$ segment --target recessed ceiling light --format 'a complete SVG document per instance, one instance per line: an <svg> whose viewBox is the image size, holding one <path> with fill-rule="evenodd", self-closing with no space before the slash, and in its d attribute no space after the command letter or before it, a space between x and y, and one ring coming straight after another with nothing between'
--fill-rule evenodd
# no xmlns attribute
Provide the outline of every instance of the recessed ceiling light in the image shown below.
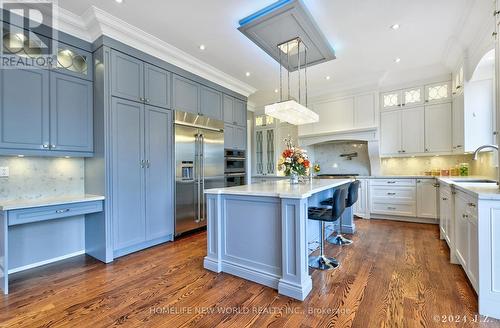
<svg viewBox="0 0 500 328"><path fill-rule="evenodd" d="M280 90L276 89L274 91L275 93L279 93L277 92Z"/></svg>
<svg viewBox="0 0 500 328"><path fill-rule="evenodd" d="M398 24L394 24L389 27L394 30L398 30L400 27L400 25Z"/></svg>
<svg viewBox="0 0 500 328"><path fill-rule="evenodd" d="M394 62L397 63L399 63L401 60L399 57L397 58L395 58Z"/></svg>
<svg viewBox="0 0 500 328"><path fill-rule="evenodd" d="M330 76L326 76L325 78L326 80L330 80L332 78Z"/></svg>
<svg viewBox="0 0 500 328"><path fill-rule="evenodd" d="M245 74L248 78L251 74L250 72L246 72Z"/></svg>
<svg viewBox="0 0 500 328"><path fill-rule="evenodd" d="M199 47L200 50L205 50L206 49L205 45L201 44Z"/></svg>
<svg viewBox="0 0 500 328"><path fill-rule="evenodd" d="M115 2L120 3L124 2L122 1L124 0L115 0Z"/></svg>

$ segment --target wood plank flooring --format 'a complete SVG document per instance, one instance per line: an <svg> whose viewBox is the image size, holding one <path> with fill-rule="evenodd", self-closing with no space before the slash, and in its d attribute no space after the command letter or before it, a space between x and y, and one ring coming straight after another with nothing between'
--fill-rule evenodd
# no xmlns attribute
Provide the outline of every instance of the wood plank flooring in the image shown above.
<svg viewBox="0 0 500 328"><path fill-rule="evenodd" d="M358 233L353 237L355 244L345 247L327 246L326 254L337 256L341 263L341 268L330 272L312 271L313 290L305 302L300 302L277 294L275 290L223 273L217 274L203 269L202 260L206 253L206 234L203 232L118 259L111 264L106 265L86 256L82 256L13 275L10 286L11 294L0 297L0 327L7 327L227 327L500 327L500 321L476 322L477 305L476 296L460 266L449 264L449 252L445 242L438 240L438 226L380 220L357 220Z"/></svg>

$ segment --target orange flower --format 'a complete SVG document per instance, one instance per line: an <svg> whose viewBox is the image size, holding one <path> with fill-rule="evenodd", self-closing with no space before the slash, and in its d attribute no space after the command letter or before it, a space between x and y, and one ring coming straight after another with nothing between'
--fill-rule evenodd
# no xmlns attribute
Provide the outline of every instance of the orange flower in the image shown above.
<svg viewBox="0 0 500 328"><path fill-rule="evenodd" d="M309 160L305 160L304 163L303 161L304 167L309 168L310 164Z"/></svg>

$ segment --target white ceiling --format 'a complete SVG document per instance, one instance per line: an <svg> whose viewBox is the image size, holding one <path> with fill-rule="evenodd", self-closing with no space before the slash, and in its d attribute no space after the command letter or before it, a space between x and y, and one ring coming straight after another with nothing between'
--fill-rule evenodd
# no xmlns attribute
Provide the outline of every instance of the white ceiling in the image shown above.
<svg viewBox="0 0 500 328"><path fill-rule="evenodd" d="M344 87L358 87L369 84L381 84L389 76L418 71L419 67L432 68L437 75L447 71L444 62L451 41L461 29L473 3L480 0L304 0L305 4L336 51L337 59L311 68L309 72L309 89L311 95L318 95ZM277 100L274 90L279 85L278 64L237 30L238 20L276 1L274 0L150 0L146 1L124 0L120 5L113 0L59 0L59 6L80 15L93 5L129 23L228 74L258 89L249 99L260 105ZM402 27L396 31L389 28L393 23L399 23ZM203 52L199 48L200 43L207 47ZM398 56L402 61L397 64L393 61ZM328 75L332 77L328 82L324 77ZM252 74L248 77L244 76L247 71Z"/></svg>

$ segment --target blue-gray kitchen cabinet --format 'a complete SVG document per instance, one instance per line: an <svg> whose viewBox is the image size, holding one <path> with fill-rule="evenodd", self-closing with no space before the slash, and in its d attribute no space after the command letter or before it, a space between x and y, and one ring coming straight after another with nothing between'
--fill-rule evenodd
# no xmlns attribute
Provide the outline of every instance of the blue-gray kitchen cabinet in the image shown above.
<svg viewBox="0 0 500 328"><path fill-rule="evenodd" d="M233 108L233 118L235 122L234 124L238 125L243 127L247 125L246 118L246 111L247 113L246 103L240 100L236 99L234 99Z"/></svg>
<svg viewBox="0 0 500 328"><path fill-rule="evenodd" d="M200 89L200 111L201 115L209 117L218 120L223 121L222 93L210 88L202 86Z"/></svg>
<svg viewBox="0 0 500 328"><path fill-rule="evenodd" d="M246 148L246 128L231 124L224 123L224 149L245 150Z"/></svg>
<svg viewBox="0 0 500 328"><path fill-rule="evenodd" d="M246 126L246 103L240 100L224 94L223 107L223 112L224 122L230 124L242 126Z"/></svg>
<svg viewBox="0 0 500 328"><path fill-rule="evenodd" d="M112 137L112 197L114 241L115 256L120 256L144 248L162 241L170 240L174 229L173 188L173 161L172 152L173 132L172 111L123 99L112 97Z"/></svg>
<svg viewBox="0 0 500 328"><path fill-rule="evenodd" d="M112 98L111 119L111 157L112 191L111 195L113 230L113 245L115 251L136 245L145 241L145 227L144 188L145 184L144 173L144 104L118 98Z"/></svg>
<svg viewBox="0 0 500 328"><path fill-rule="evenodd" d="M57 44L58 49L57 52L57 63L53 65L52 70L58 72L91 81L93 80L93 57L91 53L81 49L59 41Z"/></svg>
<svg viewBox="0 0 500 328"><path fill-rule="evenodd" d="M145 107L145 153L146 163L145 168L146 196L146 240L150 241L166 237L173 234L174 230L173 185L174 172L172 151L173 139L173 132L172 111L149 106Z"/></svg>
<svg viewBox="0 0 500 328"><path fill-rule="evenodd" d="M158 67L146 63L138 59L117 51L111 50L112 62L112 77L111 81L112 89L112 95L118 97L159 107L166 108L171 108L170 93L171 73Z"/></svg>
<svg viewBox="0 0 500 328"><path fill-rule="evenodd" d="M144 84L145 92L145 100L146 104L155 106L163 108L171 108L171 92L170 88L171 80L171 73L158 67L149 64L145 64L144 68L145 80L145 86Z"/></svg>
<svg viewBox="0 0 500 328"><path fill-rule="evenodd" d="M1 103L0 110L1 119L0 124L0 154L12 154L12 150L40 150L49 149L50 136L49 129L49 71L44 69L35 69L31 70L19 69L4 69L0 71L0 99Z"/></svg>
<svg viewBox="0 0 500 328"><path fill-rule="evenodd" d="M93 151L93 82L51 71L50 80L50 150L55 151L66 151L89 152Z"/></svg>
<svg viewBox="0 0 500 328"><path fill-rule="evenodd" d="M199 84L195 82L177 75L173 75L173 109L176 110L195 114L199 114L200 112Z"/></svg>
<svg viewBox="0 0 500 328"><path fill-rule="evenodd" d="M114 50L111 50L111 61L112 65L111 70L111 94L114 96L138 102L144 102L144 65L143 61Z"/></svg>

